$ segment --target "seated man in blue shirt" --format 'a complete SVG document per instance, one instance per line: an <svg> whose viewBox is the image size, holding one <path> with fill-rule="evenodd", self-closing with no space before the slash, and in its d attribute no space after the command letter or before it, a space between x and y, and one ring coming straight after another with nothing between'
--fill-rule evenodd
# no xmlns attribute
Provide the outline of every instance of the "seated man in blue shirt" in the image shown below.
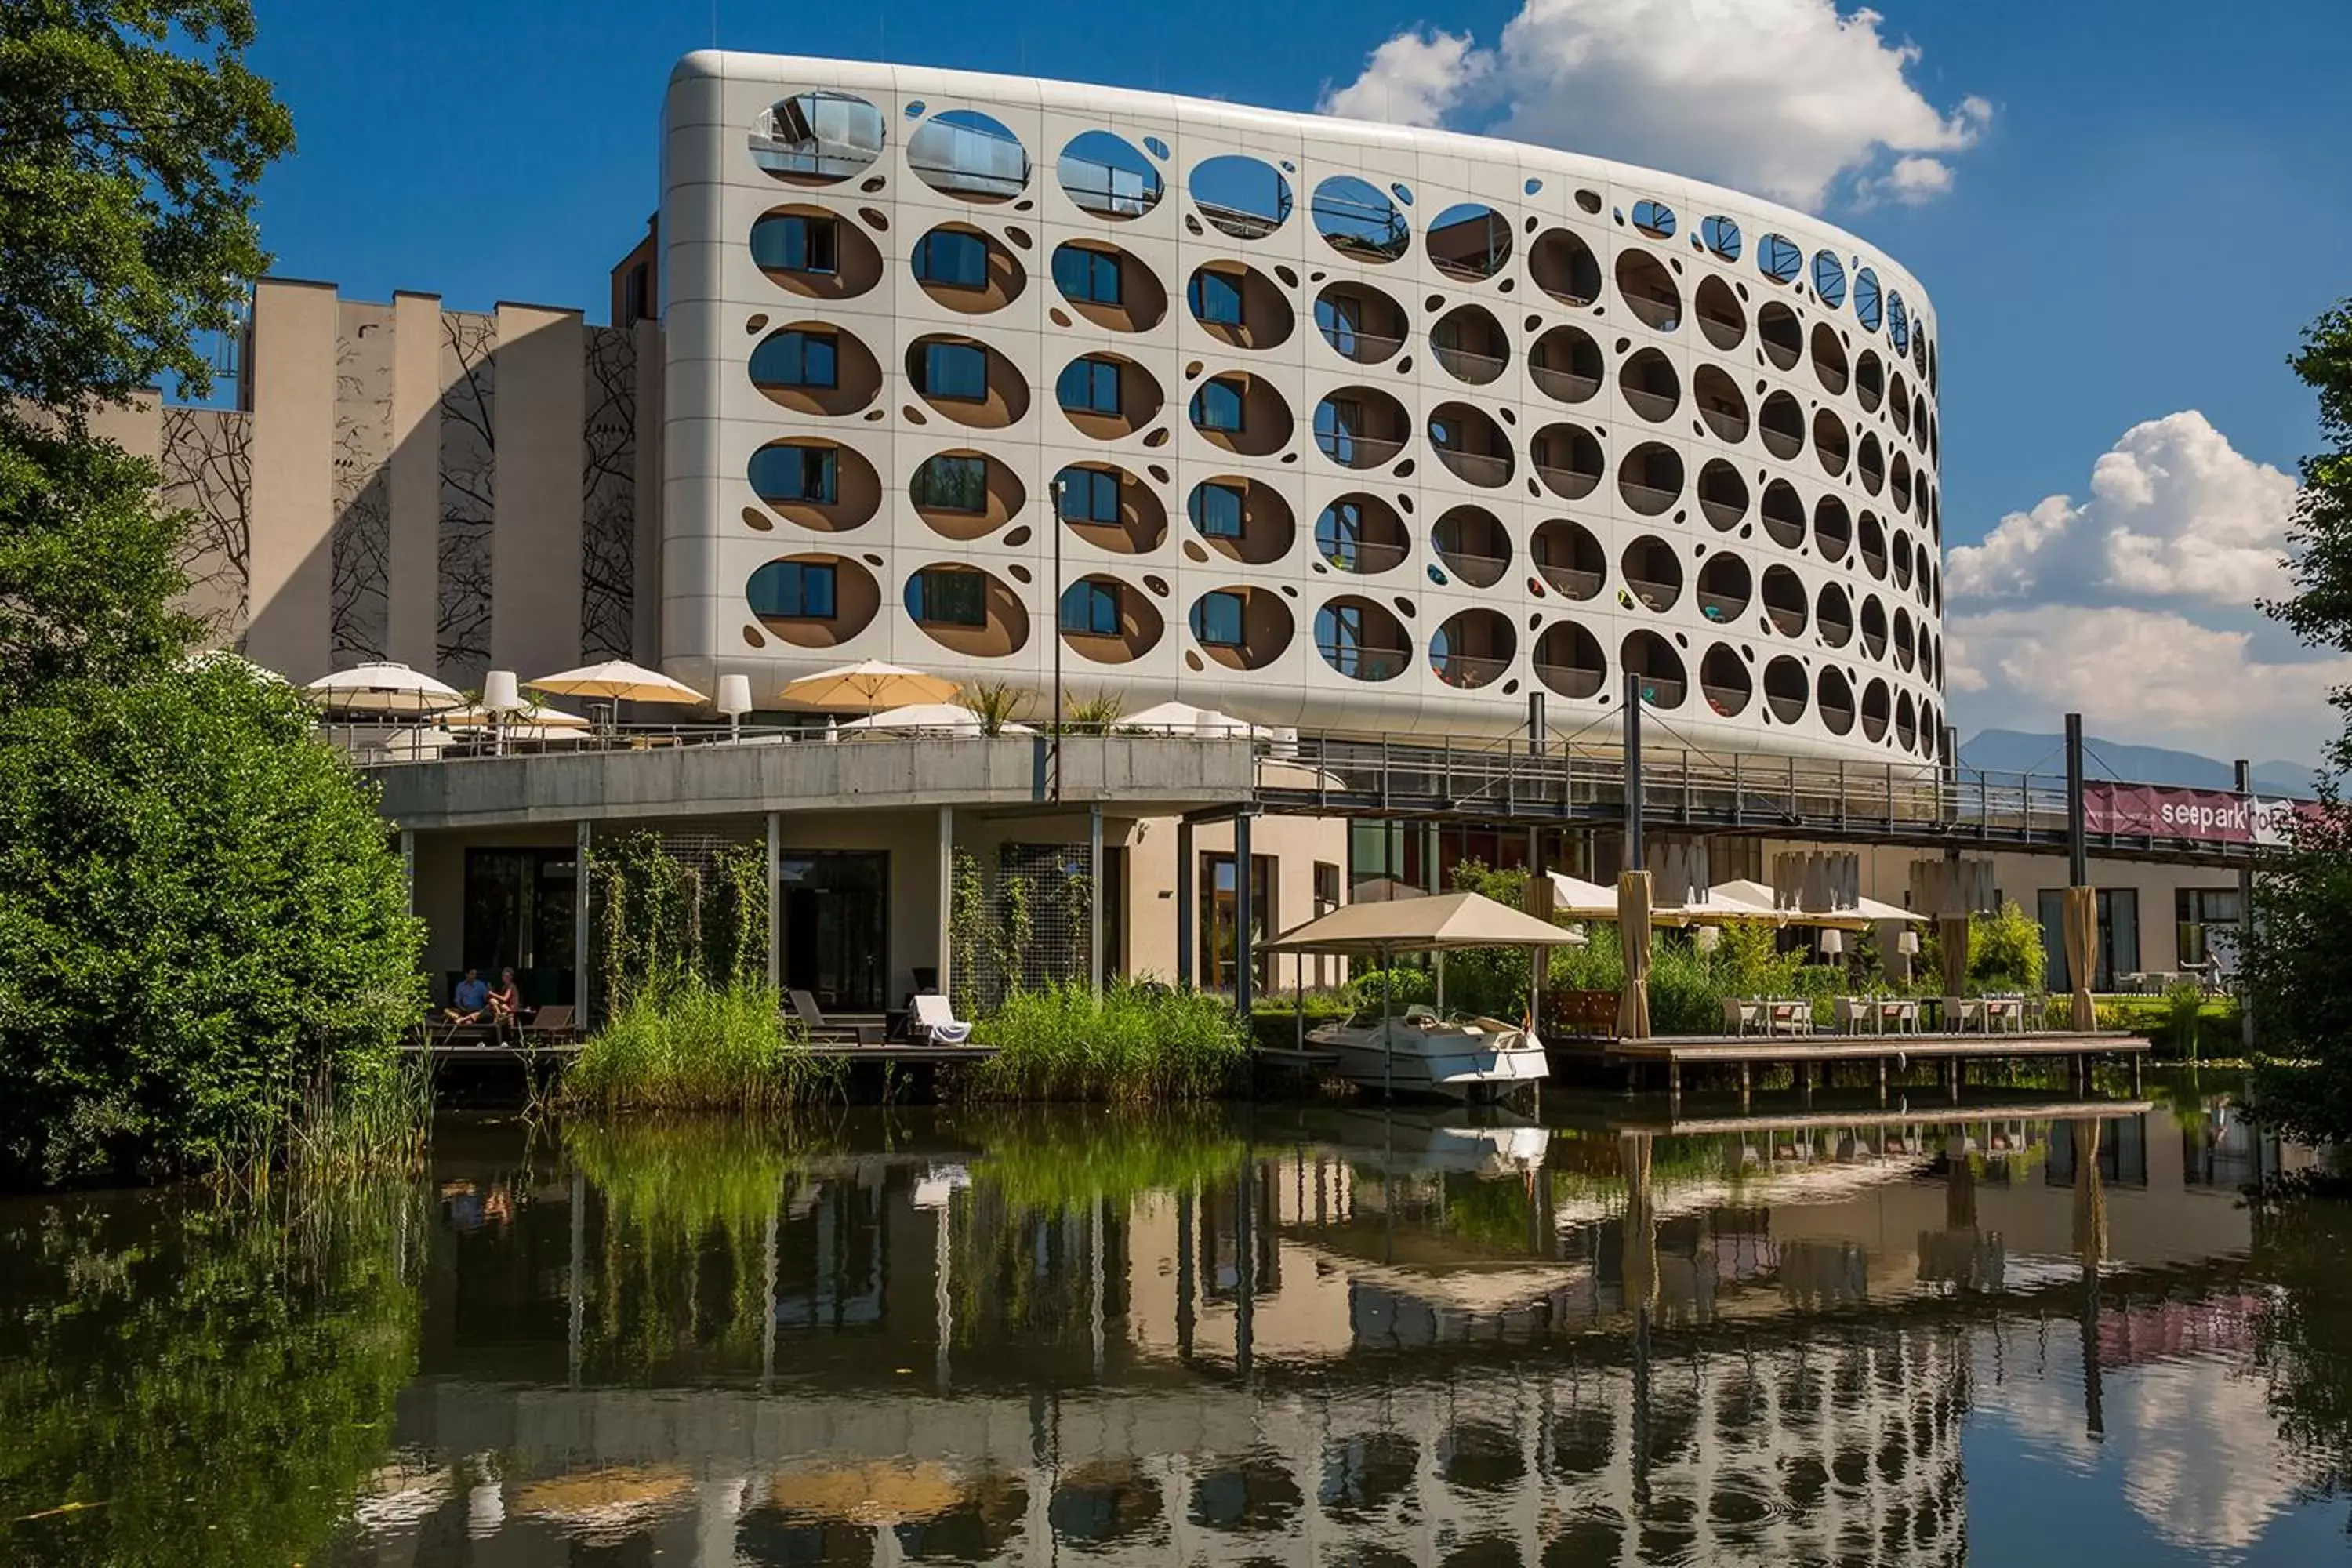
<svg viewBox="0 0 2352 1568"><path fill-rule="evenodd" d="M452 1005L446 1012L446 1022L457 1025L470 1025L479 1021L488 1004L490 987L479 978L476 969L468 967L454 990Z"/></svg>

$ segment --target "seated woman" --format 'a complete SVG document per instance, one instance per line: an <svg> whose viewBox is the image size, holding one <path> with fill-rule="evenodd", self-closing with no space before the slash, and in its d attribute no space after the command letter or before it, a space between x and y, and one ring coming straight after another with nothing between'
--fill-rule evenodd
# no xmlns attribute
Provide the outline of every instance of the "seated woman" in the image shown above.
<svg viewBox="0 0 2352 1568"><path fill-rule="evenodd" d="M499 1026L520 1022L524 1008L514 969L508 967L502 969L499 986L488 994L488 1005L491 1021Z"/></svg>

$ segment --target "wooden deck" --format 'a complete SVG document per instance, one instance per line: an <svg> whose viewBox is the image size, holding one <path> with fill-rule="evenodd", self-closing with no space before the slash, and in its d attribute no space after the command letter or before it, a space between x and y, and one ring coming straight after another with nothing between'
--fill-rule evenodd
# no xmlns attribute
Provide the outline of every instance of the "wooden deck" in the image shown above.
<svg viewBox="0 0 2352 1568"><path fill-rule="evenodd" d="M1766 1130L1804 1131L1920 1127L1968 1126L1991 1121L2066 1121L2139 1115L2156 1109L2155 1102L2140 1099L2055 1100L2032 1096L2016 1099L1971 1099L1958 1113L1870 1107L1823 1110L1779 1107L1738 1113L1710 1111L1690 1115L1615 1116L1594 1120L1593 1124L1612 1132L1685 1136L1729 1135Z"/></svg>
<svg viewBox="0 0 2352 1568"><path fill-rule="evenodd" d="M948 1047L898 1043L865 1046L843 1042L818 1042L805 1047L809 1056L825 1062L884 1062L902 1064L945 1064L982 1060L996 1055L996 1047L969 1045ZM411 1040L401 1045L402 1053L413 1057L427 1057L443 1063L475 1062L516 1064L568 1062L583 1049L578 1041L523 1046L486 1042L424 1043Z"/></svg>
<svg viewBox="0 0 2352 1568"><path fill-rule="evenodd" d="M1793 1066L1801 1089L1811 1093L1815 1069L1848 1062L1876 1062L1879 1100L1887 1097L1890 1064L1901 1070L1918 1058L1939 1063L1939 1077L1954 1100L1958 1100L1968 1062L2053 1059L2070 1061L2076 1087L2087 1087L2093 1059L2105 1057L2128 1059L2134 1094L2138 1092L2142 1059L2151 1048L2147 1038L2121 1031L2035 1031L2020 1033L1916 1034L1813 1034L1675 1036L1633 1039L1606 1036L1570 1037L1548 1041L1548 1053L1556 1060L1624 1067L1630 1087L1641 1068L1664 1067L1668 1095L1679 1104L1685 1068L1737 1067L1741 1103L1748 1102L1755 1067Z"/></svg>

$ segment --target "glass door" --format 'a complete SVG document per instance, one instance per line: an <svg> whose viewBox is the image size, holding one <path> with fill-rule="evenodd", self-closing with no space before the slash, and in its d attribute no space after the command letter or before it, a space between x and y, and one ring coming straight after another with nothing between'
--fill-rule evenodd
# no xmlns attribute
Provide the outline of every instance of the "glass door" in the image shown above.
<svg viewBox="0 0 2352 1568"><path fill-rule="evenodd" d="M809 991L827 1012L879 1012L887 1009L888 855L882 851L786 851L780 860L782 924L782 956L785 988Z"/></svg>

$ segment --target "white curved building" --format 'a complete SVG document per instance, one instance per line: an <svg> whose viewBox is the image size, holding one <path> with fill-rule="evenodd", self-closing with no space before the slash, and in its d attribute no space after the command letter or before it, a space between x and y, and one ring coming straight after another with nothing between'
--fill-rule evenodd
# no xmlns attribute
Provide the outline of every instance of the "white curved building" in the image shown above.
<svg viewBox="0 0 2352 1568"><path fill-rule="evenodd" d="M1115 692L1129 710L1171 696L1267 722L1402 731L1503 733L1526 727L1536 691L1559 734L1607 719L1632 668L1669 724L1704 745L1885 759L1934 757L1943 724L1937 337L1924 289L1885 255L1815 218L1706 184L1534 146L1024 78L735 53L698 53L678 66L667 94L659 265L667 344L660 642L667 667L698 683L744 671L762 695L807 670L866 656L1050 692L1057 618L1066 690Z"/></svg>

